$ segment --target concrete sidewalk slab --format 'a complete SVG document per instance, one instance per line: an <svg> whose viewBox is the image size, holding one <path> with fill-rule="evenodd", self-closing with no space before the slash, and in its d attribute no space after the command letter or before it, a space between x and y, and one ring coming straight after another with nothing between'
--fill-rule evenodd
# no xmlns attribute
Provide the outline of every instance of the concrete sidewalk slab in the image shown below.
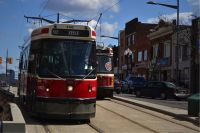
<svg viewBox="0 0 200 133"><path fill-rule="evenodd" d="M25 131L25 121L20 110L16 104L14 103L9 103L12 116L12 119L14 120L10 121L4 121L2 122L2 126L3 130L2 131L6 133L7 132L17 132L24 133Z"/></svg>
<svg viewBox="0 0 200 133"><path fill-rule="evenodd" d="M165 114L178 118L184 120L197 124L199 124L199 117L193 117L188 115L188 111L187 110L171 107L155 104L147 102L137 100L133 99L127 98L116 96L114 96L113 99L119 100L125 102L138 106L149 109L155 111Z"/></svg>

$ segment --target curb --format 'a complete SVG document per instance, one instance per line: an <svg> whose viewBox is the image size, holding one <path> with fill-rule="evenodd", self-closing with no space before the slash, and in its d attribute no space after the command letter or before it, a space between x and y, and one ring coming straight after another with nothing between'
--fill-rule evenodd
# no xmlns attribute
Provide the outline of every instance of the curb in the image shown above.
<svg viewBox="0 0 200 133"><path fill-rule="evenodd" d="M2 121L2 131L5 132L18 132L22 133L21 132L25 133L25 121L20 110L16 104L14 103L9 103L12 116L13 121Z"/></svg>
<svg viewBox="0 0 200 133"><path fill-rule="evenodd" d="M113 96L112 100L113 99L125 102L131 104L142 107L143 108L144 108L155 111L161 113L177 118L183 120L188 121L192 123L197 124L199 125L200 123L198 118L196 119L191 118L191 117L186 114L182 115L183 114L178 114L174 112L167 111L163 109L159 108L157 108L150 106L140 103L137 102L130 99L118 97L119 96Z"/></svg>

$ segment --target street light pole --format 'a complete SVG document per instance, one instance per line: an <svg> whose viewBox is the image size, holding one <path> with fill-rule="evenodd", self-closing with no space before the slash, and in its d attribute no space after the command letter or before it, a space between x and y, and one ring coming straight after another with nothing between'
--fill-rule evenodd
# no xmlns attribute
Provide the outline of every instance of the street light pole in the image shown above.
<svg viewBox="0 0 200 133"><path fill-rule="evenodd" d="M177 18L176 33L176 41L177 45L176 43L177 47L176 45L177 49L177 53L176 58L177 59L176 66L176 74L177 78L176 83L179 84L179 77L180 79L179 74L179 47L180 49L179 40L179 0L177 0Z"/></svg>
<svg viewBox="0 0 200 133"><path fill-rule="evenodd" d="M160 3L155 2L151 1L147 2L147 4L159 5L175 9L177 10L177 17L176 32L176 83L179 84L179 46L180 48L179 43L179 0L177 0L177 4L176 5L172 5Z"/></svg>

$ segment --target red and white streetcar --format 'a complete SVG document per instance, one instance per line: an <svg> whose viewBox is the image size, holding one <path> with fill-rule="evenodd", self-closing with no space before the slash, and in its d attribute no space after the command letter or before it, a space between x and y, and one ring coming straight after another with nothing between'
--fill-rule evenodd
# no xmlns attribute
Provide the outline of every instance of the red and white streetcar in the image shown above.
<svg viewBox="0 0 200 133"><path fill-rule="evenodd" d="M102 47L98 45L97 46L96 52L97 58L97 63L98 61L97 68L97 98L101 99L106 97L110 98L113 97L114 83L114 76L112 64L113 56L113 52L112 48L106 47Z"/></svg>
<svg viewBox="0 0 200 133"><path fill-rule="evenodd" d="M97 86L96 67L96 32L92 28L88 26L71 24L58 23L42 27L33 31L29 40L23 45L23 49L20 55L20 62L19 89L19 93L20 101L26 108L30 112L35 115L53 118L74 119L89 119L95 116L96 108L96 90Z"/></svg>

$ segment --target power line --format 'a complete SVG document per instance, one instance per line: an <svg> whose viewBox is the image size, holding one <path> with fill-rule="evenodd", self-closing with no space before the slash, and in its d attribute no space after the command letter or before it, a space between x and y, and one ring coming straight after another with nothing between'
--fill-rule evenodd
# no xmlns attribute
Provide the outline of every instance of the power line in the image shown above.
<svg viewBox="0 0 200 133"><path fill-rule="evenodd" d="M122 0L119 0L119 1L115 3L115 4L108 8L103 11L102 13L104 13L111 9L115 6L119 4L121 1Z"/></svg>
<svg viewBox="0 0 200 133"><path fill-rule="evenodd" d="M56 16L57 14L58 13L53 13L55 14L52 14L44 16L42 17L47 18L52 16Z"/></svg>
<svg viewBox="0 0 200 133"><path fill-rule="evenodd" d="M39 12L39 16L42 14L46 7L49 1L50 0L47 0L45 5L43 7L40 13Z"/></svg>
<svg viewBox="0 0 200 133"><path fill-rule="evenodd" d="M71 17L70 17L61 13L59 14L70 19L76 19Z"/></svg>
<svg viewBox="0 0 200 133"><path fill-rule="evenodd" d="M90 20L92 20L99 16L101 14L102 14L113 8L115 6L119 4L122 0L120 0L114 4L103 11L99 13L98 14L98 15L97 15Z"/></svg>

